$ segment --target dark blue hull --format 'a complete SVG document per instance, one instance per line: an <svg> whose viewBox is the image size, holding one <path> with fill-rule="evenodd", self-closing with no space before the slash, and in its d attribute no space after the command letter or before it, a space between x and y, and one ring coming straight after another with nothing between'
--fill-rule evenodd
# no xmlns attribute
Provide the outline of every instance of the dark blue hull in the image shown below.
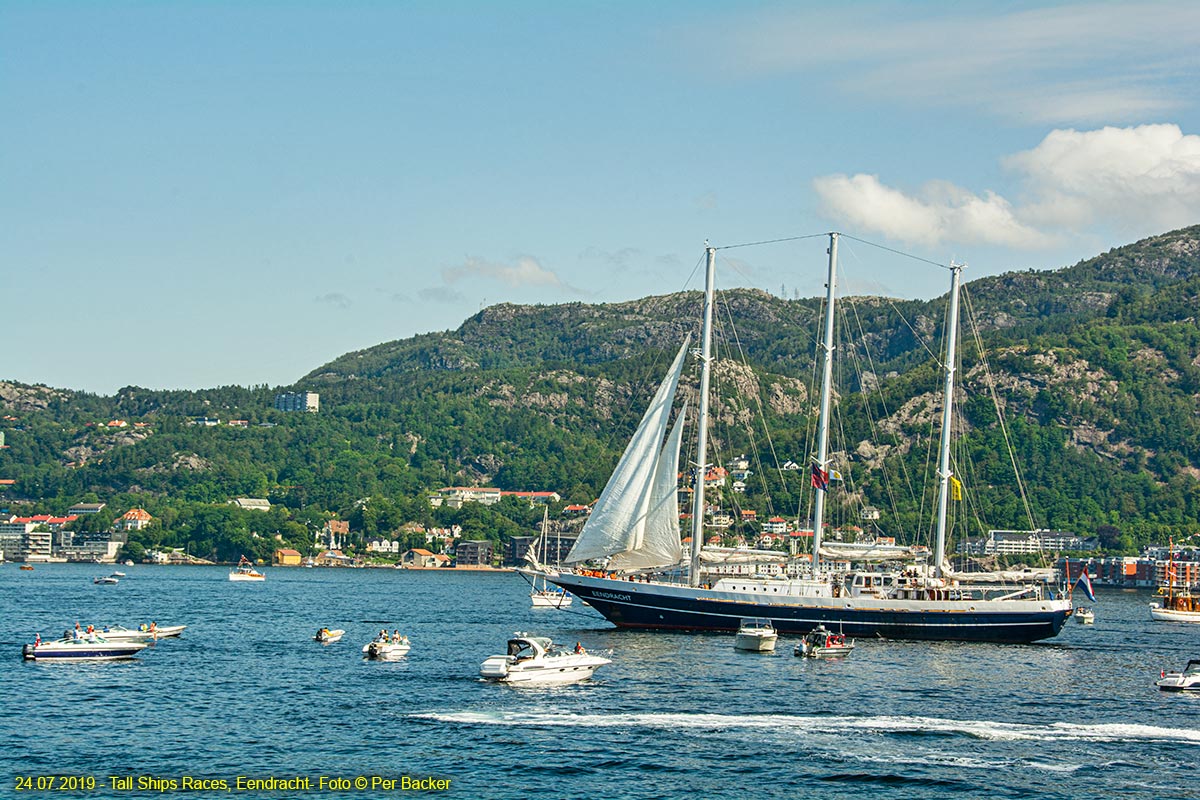
<svg viewBox="0 0 1200 800"><path fill-rule="evenodd" d="M952 641L1027 643L1057 636L1070 613L1069 604L1061 601L919 602L857 601L794 597L767 602L710 590L563 575L548 578L576 595L617 626L625 628L700 631L736 631L742 618L770 619L779 633L806 634L819 624L850 637Z"/></svg>

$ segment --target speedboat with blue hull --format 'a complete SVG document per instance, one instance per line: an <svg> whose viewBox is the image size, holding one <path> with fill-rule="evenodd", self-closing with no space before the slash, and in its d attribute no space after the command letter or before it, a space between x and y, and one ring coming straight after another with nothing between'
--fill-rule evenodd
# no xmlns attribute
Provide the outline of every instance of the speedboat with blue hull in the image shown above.
<svg viewBox="0 0 1200 800"><path fill-rule="evenodd" d="M145 642L123 641L109 641L94 635L89 636L67 637L52 641L42 641L39 636L34 643L24 645L23 656L25 660L32 661L62 662L119 660L132 658L148 646Z"/></svg>
<svg viewBox="0 0 1200 800"><path fill-rule="evenodd" d="M968 573L952 572L945 557L950 500L962 500L962 484L952 475L951 439L959 291L962 265L951 264L939 449L935 548L898 546L889 536L872 541L824 541L826 493L839 474L831 468L829 440L834 344L834 316L838 233L831 234L822 351L824 358L816 447L810 466L813 491L811 560L788 562L779 576L722 577L712 562L724 556L701 545L707 540L705 479L692 482L691 545L685 552L679 521L679 476L688 471L679 454L688 404L674 404L691 342L684 341L565 560L570 569L533 568L526 574L554 583L582 600L619 627L647 629L736 631L742 618L766 619L781 633L805 635L820 624L850 637L1027 643L1057 636L1073 609L1068 593L1055 590L1059 577L1051 570ZM699 360L699 403L693 464L708 465L707 434L710 377L715 249L708 248ZM780 551L774 564L788 560Z"/></svg>

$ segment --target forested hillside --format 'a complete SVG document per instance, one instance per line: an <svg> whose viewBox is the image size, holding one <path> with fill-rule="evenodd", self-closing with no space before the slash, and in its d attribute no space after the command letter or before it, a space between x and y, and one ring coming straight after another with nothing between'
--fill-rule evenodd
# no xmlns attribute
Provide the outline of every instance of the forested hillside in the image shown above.
<svg viewBox="0 0 1200 800"><path fill-rule="evenodd" d="M307 552L315 529L332 516L348 519L359 540L397 531L406 523L463 526L467 538L493 538L533 529L541 513L513 500L492 508L433 509L427 493L449 485L492 485L503 489L558 491L569 504L595 500L672 352L697 325L699 295L683 293L608 305L493 306L454 329L355 351L314 370L292 387L224 387L200 391L154 391L130 386L107 398L63 389L0 383L0 473L3 507L14 513L61 513L75 501L104 500L112 513L140 505L156 516L156 525L136 537L144 545L166 544L229 560L244 550L266 556L281 540ZM1005 429L1027 487L1035 525L1101 535L1108 550L1126 550L1196 528L1200 517L1200 228L1189 228L1133 244L1061 270L1016 272L969 282L963 304L986 350L986 363L966 334L960 376L964 391L955 467L968 489L959 530L973 536L976 515L994 527L1028 527L1004 438ZM830 499L846 518L865 504L881 509L880 530L910 540L923 536L930 500L925 478L942 377L927 348L938 349L945 302L848 298L837 373L840 402L835 449L843 481ZM716 462L750 452L756 474L744 493L720 498L724 506L805 519L809 491L803 476L778 469L786 459L805 465L816 407L811 382L821 299L787 300L753 290L733 290L720 297L721 343L715 372ZM321 393L320 414L273 411L274 393L287 388ZM268 497L277 508L267 515L227 505L235 497ZM993 384L1001 398L1004 429L990 398ZM739 424L761 418L769 435ZM191 424L196 417L219 419L217 427Z"/></svg>

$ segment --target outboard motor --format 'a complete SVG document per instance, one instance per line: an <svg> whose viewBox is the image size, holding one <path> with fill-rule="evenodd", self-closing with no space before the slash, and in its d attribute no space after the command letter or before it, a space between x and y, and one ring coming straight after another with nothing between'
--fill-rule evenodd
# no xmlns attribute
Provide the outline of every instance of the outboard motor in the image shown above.
<svg viewBox="0 0 1200 800"><path fill-rule="evenodd" d="M368 649L368 659L378 659L380 652L380 648L379 644L375 642L370 642Z"/></svg>
<svg viewBox="0 0 1200 800"><path fill-rule="evenodd" d="M23 645L23 656L24 660L35 660L36 658L35 646L27 643Z"/></svg>

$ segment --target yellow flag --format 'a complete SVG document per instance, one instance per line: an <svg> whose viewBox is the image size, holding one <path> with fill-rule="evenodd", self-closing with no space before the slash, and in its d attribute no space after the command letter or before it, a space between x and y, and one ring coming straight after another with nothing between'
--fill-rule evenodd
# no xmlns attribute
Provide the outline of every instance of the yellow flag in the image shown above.
<svg viewBox="0 0 1200 800"><path fill-rule="evenodd" d="M950 478L950 496L953 501L962 501L962 484L957 478L952 475Z"/></svg>

